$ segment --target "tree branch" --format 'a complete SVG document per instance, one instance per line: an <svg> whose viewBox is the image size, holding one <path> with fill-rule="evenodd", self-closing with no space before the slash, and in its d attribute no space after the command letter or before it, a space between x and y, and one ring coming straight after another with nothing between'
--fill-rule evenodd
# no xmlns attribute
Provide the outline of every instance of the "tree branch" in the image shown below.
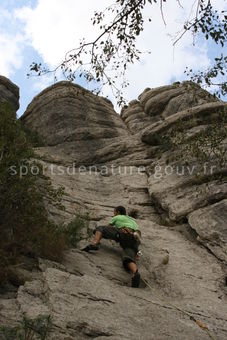
<svg viewBox="0 0 227 340"><path fill-rule="evenodd" d="M105 34L110 32L112 28L124 19L124 18L129 16L135 9L139 7L142 2L144 2L144 0L141 0L136 4L128 11L122 15L120 15L120 16L117 20L112 22L112 24L107 27L93 42L86 43L79 47L80 48L72 49L71 52L74 50L81 49L81 53L85 47L92 45L92 49L91 53L92 57L94 53L94 49L95 45ZM75 58L71 57L70 59L64 61L67 62L68 62ZM68 55L68 52L67 53Z"/></svg>
<svg viewBox="0 0 227 340"><path fill-rule="evenodd" d="M163 12L163 0L160 0L160 8L162 19L166 27L166 24Z"/></svg>
<svg viewBox="0 0 227 340"><path fill-rule="evenodd" d="M180 36L174 41L173 46L175 46L179 40L183 37L186 32L190 31L193 26L194 26L203 19L204 19L206 15L206 11L200 19L198 19L198 10L201 3L201 2L202 1L198 0L198 3L196 13L196 17L192 20L194 21L189 22L190 25L186 28L184 30ZM205 12L206 10L209 6L210 2L210 0L209 0L207 5L205 9Z"/></svg>
<svg viewBox="0 0 227 340"><path fill-rule="evenodd" d="M179 8L180 6L183 10L183 7L180 2L180 0L176 0L179 5Z"/></svg>

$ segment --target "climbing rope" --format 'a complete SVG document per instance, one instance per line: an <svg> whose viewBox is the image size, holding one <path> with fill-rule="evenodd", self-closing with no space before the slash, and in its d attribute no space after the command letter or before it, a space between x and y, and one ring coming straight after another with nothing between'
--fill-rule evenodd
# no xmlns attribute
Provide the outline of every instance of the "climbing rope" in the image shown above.
<svg viewBox="0 0 227 340"><path fill-rule="evenodd" d="M195 318L192 314L184 310L173 304L169 303L168 302L169 307L171 307L179 311L188 316L189 316L190 320L194 321L201 329L207 333L211 340L216 340L214 336L211 333L207 325L203 323L199 320ZM151 285L148 281L141 277L142 281L152 290L152 286ZM160 300L162 300L162 299L159 295Z"/></svg>

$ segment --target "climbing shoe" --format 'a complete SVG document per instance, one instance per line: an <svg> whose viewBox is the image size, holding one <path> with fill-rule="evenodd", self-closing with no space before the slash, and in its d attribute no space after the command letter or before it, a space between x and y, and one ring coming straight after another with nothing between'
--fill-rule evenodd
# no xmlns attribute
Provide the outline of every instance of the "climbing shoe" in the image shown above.
<svg viewBox="0 0 227 340"><path fill-rule="evenodd" d="M140 275L138 271L138 269L132 278L131 281L131 287L136 288L138 288L140 283Z"/></svg>
<svg viewBox="0 0 227 340"><path fill-rule="evenodd" d="M95 251L99 250L100 246L99 244L95 245L96 244L90 244L88 245L84 248L80 250L87 252L91 251Z"/></svg>

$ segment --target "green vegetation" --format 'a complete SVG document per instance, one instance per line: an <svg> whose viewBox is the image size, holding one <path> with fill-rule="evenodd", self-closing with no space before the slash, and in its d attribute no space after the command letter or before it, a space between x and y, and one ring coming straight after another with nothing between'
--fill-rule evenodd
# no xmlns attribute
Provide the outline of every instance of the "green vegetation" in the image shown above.
<svg viewBox="0 0 227 340"><path fill-rule="evenodd" d="M68 224L59 226L49 221L46 206L48 204L54 205L63 210L61 202L64 191L62 187L55 189L52 186L50 181L42 172L41 164L34 160L35 156L33 148L34 144L31 143L32 138L31 133L29 136L16 118L16 114L8 104L1 104L0 109L0 215L0 229L1 233L0 246L0 266L1 284L8 280L8 267L16 264L21 254L31 256L35 258L39 256L53 260L60 261L63 255L63 251L69 246L75 246L79 240L79 231L87 225L87 217L76 215L74 219ZM35 176L33 169L39 170Z"/></svg>
<svg viewBox="0 0 227 340"><path fill-rule="evenodd" d="M25 133L28 140L33 146L34 147L38 147L45 146L46 144L42 137L39 135L37 131L32 131L28 128L23 125L21 125L22 128L24 132Z"/></svg>
<svg viewBox="0 0 227 340"><path fill-rule="evenodd" d="M77 214L72 221L67 224L68 225L63 225L60 229L60 231L64 236L69 247L70 246L76 247L78 242L81 240L80 230L85 229L87 230L88 226L88 216L82 216L78 214Z"/></svg>
<svg viewBox="0 0 227 340"><path fill-rule="evenodd" d="M221 170L225 165L227 160L226 149L224 142L227 137L227 109L218 110L216 117L212 116L212 121L203 120L204 129L191 135L188 134L192 128L197 126L202 123L193 118L185 121L181 120L178 123L171 131L167 132L163 138L168 145L169 143L169 148L173 150L178 150L178 154L175 160L183 160L187 163L192 160L195 160L199 163L205 163L215 166L217 170ZM171 160L167 159L167 163Z"/></svg>
<svg viewBox="0 0 227 340"><path fill-rule="evenodd" d="M20 121L17 120L15 111L7 104L5 103L0 105L0 230L1 234L0 243L0 269L1 285L8 280L8 267L16 265L22 255L29 256L34 258L43 257L53 260L60 261L63 255L63 251L69 245L76 245L78 236L76 234L87 223L81 218L76 217L68 226L59 226L49 221L48 216L47 205L53 205L63 210L61 202L64 191L62 187L55 189L52 186L50 181L42 172L42 165L35 160L36 158L31 141L22 127ZM34 176L34 168L36 171Z"/></svg>
<svg viewBox="0 0 227 340"><path fill-rule="evenodd" d="M100 12L95 12L94 17L91 19L97 30L97 34L92 41L87 40L81 37L79 44L66 53L64 58L57 67L52 70L38 62L33 62L30 66L30 72L39 75L53 73L54 77L58 77L58 72L63 73L68 80L78 82L82 76L89 83L95 81L97 85L92 91L99 94L105 86L110 87L114 96L117 98L119 105L125 105L124 90L129 84L126 78L126 72L129 66L140 60L141 53L151 53L151 61L152 59L152 51L155 47L151 38L151 51L144 52L140 50L138 43L138 39L147 27L146 23L152 22L153 8L158 2L160 6L160 19L169 29L165 21L166 7L167 3L174 6L174 1L168 0L115 0L107 8L103 8ZM226 12L220 10L209 0L195 0L188 15L180 30L174 34L174 39L173 46L177 44L186 33L191 32L193 37L193 46L197 34L200 39L209 40L217 45L217 54L213 59L211 66L207 69L198 70L194 71L188 68L184 71L192 80L205 87L214 88L215 94L225 96L227 91L226 72L227 56L219 52L225 49L227 39L226 18L227 20ZM183 4L177 0L178 6L187 11Z"/></svg>
<svg viewBox="0 0 227 340"><path fill-rule="evenodd" d="M38 317L34 319L30 319L24 316L23 319L18 326L13 327L7 326L0 326L0 339L3 340L29 340L38 339L43 340L47 339L48 333L50 332L52 324L50 316L38 316Z"/></svg>

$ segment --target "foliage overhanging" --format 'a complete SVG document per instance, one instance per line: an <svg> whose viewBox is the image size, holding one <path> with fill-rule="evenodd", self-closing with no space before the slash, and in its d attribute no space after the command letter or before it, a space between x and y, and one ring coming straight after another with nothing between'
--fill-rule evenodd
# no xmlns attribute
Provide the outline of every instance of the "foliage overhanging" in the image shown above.
<svg viewBox="0 0 227 340"><path fill-rule="evenodd" d="M40 63L34 62L30 65L30 75L34 74L39 75L50 73L54 73L56 78L57 71L61 71L68 80L77 81L82 77L89 81L99 85L92 91L98 94L106 86L110 87L120 106L125 103L124 94L124 90L129 84L125 77L126 71L129 65L139 60L142 52L137 47L137 39L144 29L145 18L144 13L145 6L159 4L163 24L165 24L164 11L164 4L171 0L116 0L113 4L101 12L95 12L91 22L99 28L100 34L92 41L81 40L79 46L67 52L63 61L53 70L48 69ZM227 25L226 21L227 17L224 11L218 12L214 7L211 0L196 0L192 6L193 18L185 22L182 29L175 38L173 45L177 44L182 38L185 33L191 32L195 38L195 34L201 34L206 40L211 39L223 49L225 46L227 35ZM218 96L225 96L227 87L226 76L227 57L222 54L216 56L212 65L209 69L196 72L190 69L186 69L185 72L192 80L206 87L215 87L215 94ZM180 0L175 0L181 8L182 6ZM111 19L107 19L107 13ZM119 79L121 79L121 83L119 87ZM149 7L145 7L147 12ZM152 20L151 16L148 20Z"/></svg>

